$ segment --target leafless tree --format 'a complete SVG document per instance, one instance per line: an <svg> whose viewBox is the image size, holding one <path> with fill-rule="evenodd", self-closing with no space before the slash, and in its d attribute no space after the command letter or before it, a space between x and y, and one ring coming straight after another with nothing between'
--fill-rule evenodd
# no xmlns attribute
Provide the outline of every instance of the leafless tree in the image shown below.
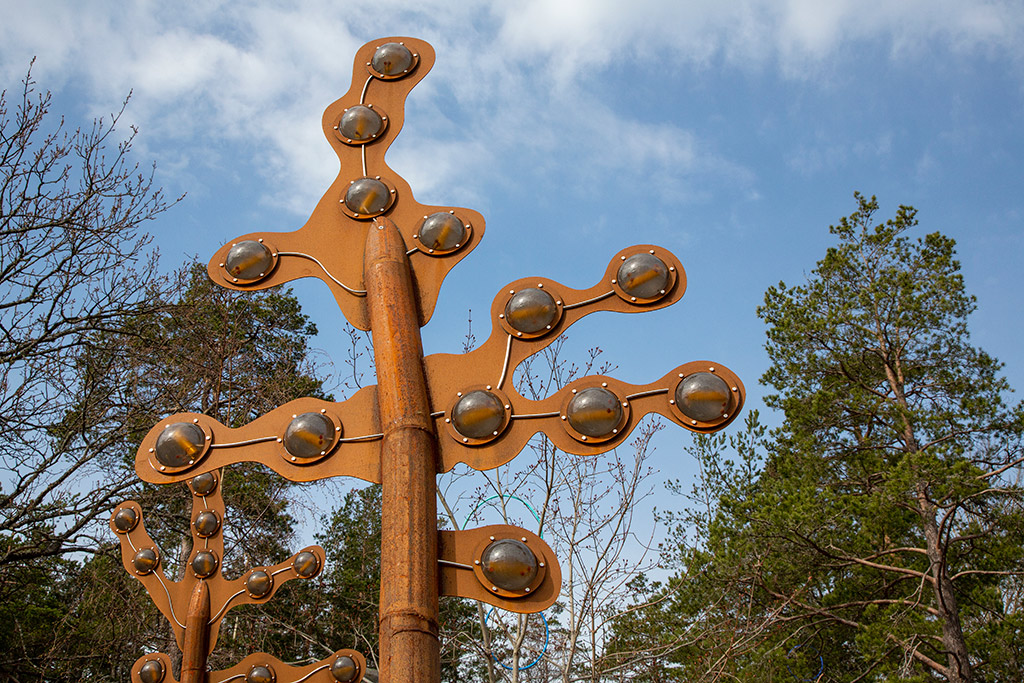
<svg viewBox="0 0 1024 683"><path fill-rule="evenodd" d="M453 504L476 510L493 508L504 522L535 528L551 545L559 559L563 577L561 596L555 607L548 611L546 626L539 615L504 615L479 607L482 638L477 647L487 663L487 683L542 681L606 681L605 647L611 625L629 593L628 583L656 565L657 552L652 541L654 529L638 522L637 515L653 488L653 471L648 462L651 452L651 438L660 428L660 422L642 424L629 446L595 457L579 457L559 451L543 435L533 439L527 454L502 467L484 474L486 482L449 504L442 488L442 503L456 527L468 520L456 518ZM601 350L594 348L578 364L566 356L563 338L521 365L514 380L523 394L536 400L547 396L578 377L593 373L605 374L613 368L600 363ZM465 480L456 478L445 483L450 494L458 490ZM537 659L547 639L546 655Z"/></svg>
<svg viewBox="0 0 1024 683"><path fill-rule="evenodd" d="M155 257L140 227L172 206L154 182L153 169L141 169L131 158L136 129L121 137L119 125L127 99L116 113L94 121L91 127L69 129L62 118L51 113L51 93L38 92L29 72L16 95L0 92L0 435L0 536L0 566L94 548L96 543L86 537L95 518L108 509L132 473L122 466L98 471L114 460L123 461L128 425L120 423L94 381L100 369L85 362L86 353L115 338L108 334L153 309L152 296L161 283L155 276ZM93 428L107 422L108 429Z"/></svg>

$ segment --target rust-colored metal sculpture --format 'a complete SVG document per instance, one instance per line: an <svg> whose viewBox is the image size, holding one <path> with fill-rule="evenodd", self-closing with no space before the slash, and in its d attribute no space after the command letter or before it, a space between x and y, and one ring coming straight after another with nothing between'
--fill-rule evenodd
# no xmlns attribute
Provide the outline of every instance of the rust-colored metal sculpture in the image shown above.
<svg viewBox="0 0 1024 683"><path fill-rule="evenodd" d="M191 532L193 544L187 567L180 582L171 581L164 573L161 552L145 530L141 507L134 501L123 502L112 514L111 528L120 538L123 567L142 583L160 611L169 621L182 654L180 683L204 683L207 679L207 658L215 645L220 625L230 609L243 604L268 602L284 582L297 578L310 579L319 574L324 565L324 552L318 545L305 548L284 562L270 567L255 567L236 580L228 581L221 574L224 547L223 536L225 508L220 485L220 471L196 475L188 483L192 496ZM294 668L266 654L253 655L234 668L210 673L214 680L222 682L245 677L248 683L271 683L303 680L316 683L360 681L367 668L364 657L354 650L341 650L328 658L309 666ZM157 653L141 657L132 668L132 680L136 683L157 683L174 680L167 654Z"/></svg>
<svg viewBox="0 0 1024 683"><path fill-rule="evenodd" d="M263 289L309 275L325 281L351 325L372 332L378 383L339 403L300 398L234 430L200 414L178 414L159 423L143 440L135 463L138 476L150 483L195 482L239 461L259 462L292 481L308 481L343 475L383 484L380 619L380 680L436 683L439 679L438 597L444 595L467 597L524 614L544 610L558 598L561 576L553 551L536 535L508 524L460 531L437 530L436 476L461 462L483 471L512 461L535 433L544 432L559 449L583 456L599 455L623 443L642 416L654 411L694 432L717 431L733 420L744 402L743 384L729 369L710 361L687 362L648 385L632 386L603 375L581 378L545 400L531 401L519 394L511 379L518 364L547 346L575 321L594 311L643 312L668 306L681 299L687 284L682 264L669 251L653 245L636 245L616 253L595 286L579 291L545 278L523 278L501 289L491 306L492 334L482 346L469 354L423 356L419 329L430 319L444 276L479 243L484 231L484 218L470 209L419 205L407 183L385 163L384 154L402 127L405 97L434 64L434 52L426 42L410 38L387 38L366 44L357 53L351 91L324 111L323 128L341 163L341 171L304 226L295 232L246 234L221 248L208 265L213 280L237 290ZM277 583L258 598L201 567L189 580L172 586L160 572L157 554L149 571L139 573L138 552L153 545L140 527L120 528L117 515L142 516L136 503L124 503L111 524L122 535L125 568L137 575L170 621L190 663L212 649L220 619L232 604L269 599ZM262 683L266 667L277 682L306 681L326 670L342 681L327 662L282 673L282 665L264 655L255 655L210 679L210 683L245 677L248 683ZM323 551L312 547L278 567L252 571L291 579L299 557L309 553L322 565ZM165 655L143 656L136 671L168 670ZM194 536L196 545L220 553L213 536ZM366 663L354 653L336 654L353 662L361 677ZM205 509L224 515L215 495ZM157 681L135 673L139 683Z"/></svg>

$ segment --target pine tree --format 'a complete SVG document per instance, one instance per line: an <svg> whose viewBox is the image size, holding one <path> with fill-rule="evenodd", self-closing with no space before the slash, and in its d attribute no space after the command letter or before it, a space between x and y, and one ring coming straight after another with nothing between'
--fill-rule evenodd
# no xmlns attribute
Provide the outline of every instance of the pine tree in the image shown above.
<svg viewBox="0 0 1024 683"><path fill-rule="evenodd" d="M681 570L659 611L672 625L674 670L688 680L715 680L723 674L754 682L792 675L804 680L867 681L893 680L1018 681L1024 666L1024 611L1021 607L1024 562L1024 489L1021 485L1023 410L1006 404L1009 388L995 359L969 343L968 322L976 301L966 291L952 239L935 232L915 239L916 210L902 205L891 220L876 222L877 201L856 194L857 210L830 229L838 240L802 285L771 287L758 314L767 324L770 367L762 380L775 390L765 401L783 412L784 422L761 449L753 422L729 444L721 437L699 439L695 448L706 486L705 512L690 514L682 528L698 537L680 550Z"/></svg>

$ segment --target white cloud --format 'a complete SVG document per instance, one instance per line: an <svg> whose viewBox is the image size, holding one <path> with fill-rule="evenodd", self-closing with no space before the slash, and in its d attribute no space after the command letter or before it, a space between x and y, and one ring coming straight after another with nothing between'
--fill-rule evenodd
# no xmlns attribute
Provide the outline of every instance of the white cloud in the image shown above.
<svg viewBox="0 0 1024 683"><path fill-rule="evenodd" d="M810 78L863 43L898 60L918 59L929 50L1021 52L1024 10L1018 3L941 0L787 0L694 1L664 0L529 0L513 3L423 1L416 4L387 0L364 6L309 0L281 9L261 2L205 3L182 6L151 2L124 3L106 14L79 3L1 3L13 19L0 28L0 64L9 84L23 72L29 55L39 54L38 78L51 88L72 84L95 103L94 114L106 113L132 87L136 92L129 116L142 125L147 140L176 168L196 164L232 171L243 165L260 169L274 189L267 200L298 212L317 199L338 167L319 130L319 112L348 88L355 48L376 33L406 33L427 38L438 48L439 68L414 94L424 115L419 142L401 141L392 165L431 169L408 177L422 194L480 176L499 182L493 159L524 151L533 159L530 171L544 175L546 155L574 158L581 170L579 184L610 171L636 177L655 175L686 197L689 179L706 172L727 176L750 189L751 174L677 125L644 123L629 108L599 101L592 93L602 68L615 64L669 79L676 73L720 62L740 70L777 69L788 77ZM798 166L829 164L848 150L810 150ZM217 149L227 141L248 158L224 158Z"/></svg>

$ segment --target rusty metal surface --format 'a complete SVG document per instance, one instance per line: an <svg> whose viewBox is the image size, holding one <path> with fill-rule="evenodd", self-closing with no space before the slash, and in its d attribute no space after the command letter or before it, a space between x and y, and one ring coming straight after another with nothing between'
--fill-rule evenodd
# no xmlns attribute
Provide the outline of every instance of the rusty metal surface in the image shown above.
<svg viewBox="0 0 1024 683"><path fill-rule="evenodd" d="M294 482L349 475L383 485L380 623L381 681L439 682L438 593L472 598L519 613L539 612L554 603L560 589L561 571L549 546L531 532L503 525L454 532L437 530L435 475L462 463L483 471L512 461L535 433L544 432L558 449L587 457L620 446L643 416L653 411L694 432L712 432L729 425L743 406L745 390L737 375L711 360L684 363L650 384L633 385L605 376L582 377L543 400L527 400L514 385L514 371L526 359L547 347L574 322L594 311L637 313L677 303L686 291L686 274L676 256L655 245L636 245L616 253L595 286L579 291L547 278L521 278L499 291L491 306L492 334L480 348L463 355L437 354L423 359L419 328L430 319L443 279L479 242L484 231L484 217L469 209L418 204L408 183L386 164L385 153L403 127L405 98L434 64L434 50L421 39L385 38L365 44L357 53L350 92L325 109L322 130L340 160L340 171L304 226L294 232L252 233L230 241L215 254L207 269L214 282L235 290L259 290L308 276L325 281L351 325L372 332L378 383L337 404L308 398L288 403L242 427L230 428L200 414L182 413L163 420L146 435L136 456L136 470L141 479L156 484L179 482L243 461L259 462ZM252 667L267 667L276 683L335 680L329 669L336 656L302 667L290 667L265 654L252 655L230 669L203 676L205 657L215 644L222 617L235 605L269 600L283 582L299 575L291 559L274 567L256 568L232 583L222 579L219 566L200 563L200 575L190 566L198 551L224 554L220 530L209 534L209 510L223 523L224 507L218 489L193 499L193 554L180 582L169 582L158 559L152 571L136 572L131 559L140 547L155 548L142 523L141 508L130 500L119 507L110 525L120 537L124 567L142 582L190 655L182 678L219 683L246 678ZM478 564L484 553L509 553L518 572L525 561L540 563L506 581ZM172 680L166 654L141 657L131 675L136 683L150 683L160 666L164 680ZM392 49L392 62L372 63L378 46L400 42L411 52L408 66L402 48ZM126 529L118 515L134 512L138 524ZM318 571L324 566L324 551L310 547ZM248 591L246 581L264 570L257 589ZM356 652L344 651L359 663L361 681L366 661ZM361 199L346 202L353 187L365 191Z"/></svg>
<svg viewBox="0 0 1024 683"><path fill-rule="evenodd" d="M365 267L378 382L379 419L385 434L381 445L382 517L380 615L381 680L434 681L439 670L436 481L436 445L422 361L422 348L416 310L412 273L400 234L388 219L376 220L366 240Z"/></svg>
<svg viewBox="0 0 1024 683"><path fill-rule="evenodd" d="M434 354L425 359L434 411L440 436L441 471L447 471L460 462L482 471L510 462L536 433L544 432L560 450L581 455L597 455L620 445L643 416L655 411L690 431L707 432L719 430L735 419L744 402L745 390L741 381L731 370L714 361L693 361L677 367L649 385L631 385L609 377L595 376L580 378L544 400L531 400L522 396L512 382L515 369L524 360L544 349L577 320L588 314L600 311L638 313L668 306L678 301L685 291L686 277L680 261L669 251L653 245L637 245L622 250L613 257L597 285L579 291L545 278L524 278L508 284L495 296L491 308L492 333L486 342L469 354ZM574 393L588 387L606 387L622 400L626 420L613 436L600 441L592 437L581 440L564 418L566 403ZM496 435L483 440L464 437L452 428L452 409L460 395L475 389L489 389L507 398L508 422ZM674 405L673 392L682 376L710 371L723 378L733 392L724 416L710 421L688 419ZM657 301L632 302L612 285L622 260L637 254L654 254L668 265L676 276L672 286ZM540 288L551 293L561 308L557 321L541 334L517 336L502 317L510 297L525 288Z"/></svg>
<svg viewBox="0 0 1024 683"><path fill-rule="evenodd" d="M357 677L350 683L362 681L367 668L364 656L355 650L343 649L317 662L301 666L289 665L274 657L264 653L259 653L248 656L234 667L210 673L208 677L208 683L227 683L231 681L243 682L246 675L254 666L265 666L272 670L276 682L283 683L291 681L297 683L339 683L331 674L330 667L337 657L344 656L350 657L356 662L358 669Z"/></svg>
<svg viewBox="0 0 1024 683"><path fill-rule="evenodd" d="M544 431L561 450L581 455L598 455L620 445L643 416L653 411L694 432L708 432L723 428L733 420L743 406L745 391L741 380L725 366L709 360L682 364L651 384L631 385L606 377L581 378L548 399L533 401L522 396L512 382L518 364L548 346L581 317L599 311L639 313L678 303L686 289L686 276L682 265L672 253L654 245L636 245L615 253L596 285L579 291L547 278L522 278L500 289L491 306L492 334L479 348L467 354L435 354L424 359L433 427L440 436L438 471L448 471L461 461L480 471L497 467L515 458L534 434ZM172 416L153 428L141 444L135 464L140 478L153 483L177 481L242 460L261 463L293 481L310 481L333 476L354 476L378 484L381 480L381 424L377 410L377 387L366 387L345 402L331 403L309 398L291 402L238 429L230 429L205 416L188 413ZM574 390L604 384L622 398L628 417L614 437L597 442L592 438L584 442L562 418L565 403ZM682 374L712 370L735 389L724 418L708 421L687 419L672 403L672 393ZM293 416L308 411L330 411L342 428L341 442L317 461L293 462L279 441ZM458 434L451 426L451 410L462 392L488 388L507 402L508 418L496 438L474 439ZM616 271L625 259L638 254L651 254L662 260L672 272L671 286L655 300L633 301L616 284ZM156 440L165 425L195 420L210 436L210 446L193 464L177 468L162 467L152 454ZM539 288L551 294L558 304L558 315L550 329L531 334L517 334L504 318L505 306L514 293L527 288ZM397 332L374 336L385 341Z"/></svg>
<svg viewBox="0 0 1024 683"><path fill-rule="evenodd" d="M532 435L542 431L549 438L554 446L568 453L589 456L606 452L622 444L642 417L649 413L657 413L694 432L710 432L718 430L733 420L743 406L744 392L742 383L732 371L718 363L707 361L694 361L675 368L659 379L647 385L633 385L602 375L587 376L574 381L546 399L535 401L522 398L511 385L503 387L511 414L507 427L490 441L479 445L467 445L454 430L445 429L439 441L442 471L447 471L460 462L478 470L494 469L510 461L524 449ZM584 437L585 441L567 423L565 409L567 401L577 392L590 387L606 388L622 400L625 419L614 435L604 440ZM698 372L711 371L712 367L715 374L721 376L733 390L727 416L710 422L687 419L674 407L672 395L676 385L682 377ZM460 385L454 379L458 370L457 356L451 356L449 363L428 364L432 376L452 378L447 387L449 395L454 397ZM447 427L446 421L451 419L448 409L443 415L436 418L440 427Z"/></svg>
<svg viewBox="0 0 1024 683"><path fill-rule="evenodd" d="M143 481L158 484L180 481L239 462L259 462L292 481L311 481L334 476L352 476L374 483L380 483L380 441L382 432L377 415L376 387L366 387L344 402L330 402L309 398L292 401L241 427L234 429L227 427L207 416L195 413L182 413L170 416L154 426L141 442L136 458L136 472ZM293 417L305 413L323 411L330 415L341 428L338 441L326 455L311 461L293 458L284 448L282 440ZM166 425L195 422L209 435L209 445L193 464L177 468L162 466L155 456L156 440Z"/></svg>
<svg viewBox="0 0 1024 683"><path fill-rule="evenodd" d="M205 584L210 613L207 623L208 631L200 651L205 648L205 655L212 652L223 619L229 610L242 604L267 602L285 582L299 577L292 564L302 552L312 552L317 558L320 568L324 566L325 552L318 546L307 547L287 560L270 567L255 567L237 579L228 582L221 574L223 559L223 527L225 510L219 484L220 472L216 472L218 484L214 490L204 495L192 495L191 527L193 546L188 559L189 564L181 570L181 581L171 581L164 572L163 555L146 531L140 505L134 501L126 501L115 509L111 519L111 528L119 537L124 569L141 582L160 611L169 621L179 647L186 651L186 630L195 611L189 609L198 584ZM265 595L255 599L245 589L246 581L252 573L263 570L273 577L272 589ZM198 578L190 566L192 561L200 551L212 551L217 559L217 569L207 578ZM196 532L195 521L203 511L214 511L222 522L214 535L203 537ZM132 561L137 551L146 548L155 549L160 559L156 567L144 574L137 571ZM128 532L119 531L114 522L119 512L125 509L134 510L137 522Z"/></svg>
<svg viewBox="0 0 1024 683"><path fill-rule="evenodd" d="M207 656L212 648L209 635L211 605L208 584L204 579L195 583L189 603L182 650L181 683L205 683L205 676L207 672Z"/></svg>
<svg viewBox="0 0 1024 683"><path fill-rule="evenodd" d="M349 657L355 662L357 670L356 676L346 683L358 683L363 680L367 670L366 658L356 650L342 649L317 662L301 666L293 666L265 653L256 653L247 657L236 665L227 669L203 673L205 683L228 683L232 681L240 683L245 680L246 674L255 666L263 666L272 670L276 683L340 683L331 673L331 666L338 657ZM169 656L163 653L154 653L141 656L133 666L131 679L133 683L145 683L140 676L140 670L146 663L155 661L160 663L164 672L161 683L179 683L173 676ZM185 683L183 675L181 683Z"/></svg>
<svg viewBox="0 0 1024 683"><path fill-rule="evenodd" d="M267 288L304 277L319 278L329 287L348 321L359 329L370 330L363 272L363 245L373 217L354 218L345 211L341 200L351 181L363 177L378 177L395 189L395 197L389 209L382 213L400 227L406 251L416 250L410 257L414 262L418 325L426 324L433 312L442 281L450 270L476 247L484 231L484 219L478 212L460 207L422 205L413 198L411 186L385 162L385 153L403 127L405 98L434 65L434 49L426 41L405 37L392 37L369 42L356 53L352 85L348 93L328 107L323 116L323 132L338 156L341 166L338 177L326 192L303 227L293 232L260 232L240 236L217 251L207 267L211 278L226 287L239 290ZM264 239L276 255L274 267L265 277L249 283L235 282L222 265L232 244L251 239ZM416 239L418 227L426 215L451 211L471 227L469 239L451 252L432 252ZM335 129L346 109L361 103L370 104L387 114L387 125L382 135L364 144L346 144ZM418 56L418 62L408 75L394 79L381 79L368 65L377 46L390 42L402 42Z"/></svg>
<svg viewBox="0 0 1024 683"><path fill-rule="evenodd" d="M520 613L533 613L543 611L552 605L558 597L561 586L561 571L553 551L539 536L527 530L512 525L491 525L483 527L457 531L445 530L439 531L438 552L440 575L440 594L446 596L455 596L477 600L505 610ZM493 540L516 539L525 542L543 566L535 586L528 592L513 593L484 583L479 566L483 549Z"/></svg>

